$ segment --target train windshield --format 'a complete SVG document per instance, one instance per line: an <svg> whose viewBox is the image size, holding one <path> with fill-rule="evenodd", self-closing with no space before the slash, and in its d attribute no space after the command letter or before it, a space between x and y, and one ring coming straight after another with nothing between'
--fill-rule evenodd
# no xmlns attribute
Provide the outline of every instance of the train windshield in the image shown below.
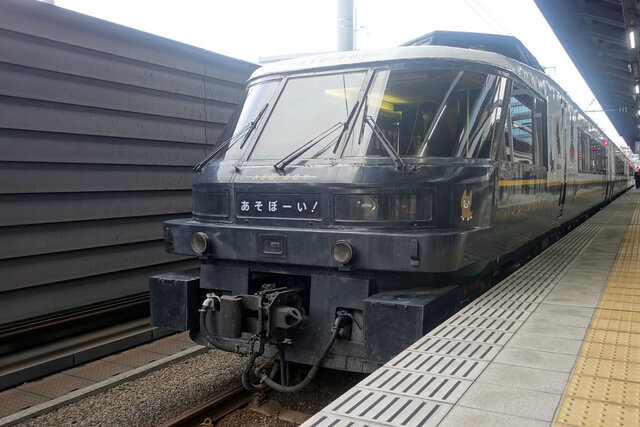
<svg viewBox="0 0 640 427"><path fill-rule="evenodd" d="M403 162L399 158L457 157L478 158L491 158L492 143L498 132L505 94L506 78L495 75L463 70L420 68L378 69L369 84L366 71L347 71L339 73L293 76L283 81L272 81L255 84L250 87L244 107L235 128L235 134L246 130L265 106L269 107L249 139L256 140L249 155L250 160L275 160L277 169L298 158L304 159L348 157L393 157L395 162ZM244 141L230 146L224 157L228 159L237 159L247 155ZM349 120L354 122L347 134L345 125Z"/></svg>
<svg viewBox="0 0 640 427"><path fill-rule="evenodd" d="M490 158L493 139L497 136L507 79L495 75L459 70L426 69L394 69L378 71L367 95L364 111L359 120L365 124L365 116L376 123L377 133L373 126L359 125L360 136L357 142L346 147L345 156L371 157L384 156L388 154L379 138L385 138L401 157L449 157Z"/></svg>
<svg viewBox="0 0 640 427"><path fill-rule="evenodd" d="M305 158L316 158L335 157L334 148L344 129L343 125L347 120L356 103L357 97L365 78L366 72L345 73L289 78L278 99L250 156L253 160L268 159L283 159L308 143L314 144L299 156Z"/></svg>

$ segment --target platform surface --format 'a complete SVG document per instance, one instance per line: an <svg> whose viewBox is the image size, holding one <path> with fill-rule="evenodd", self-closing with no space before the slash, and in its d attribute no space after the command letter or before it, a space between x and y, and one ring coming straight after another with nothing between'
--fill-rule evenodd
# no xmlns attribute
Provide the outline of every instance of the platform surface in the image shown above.
<svg viewBox="0 0 640 427"><path fill-rule="evenodd" d="M640 249L640 191L631 189L523 267L419 340L306 422L305 426L362 426L366 425L441 426L526 426L640 425Z"/></svg>

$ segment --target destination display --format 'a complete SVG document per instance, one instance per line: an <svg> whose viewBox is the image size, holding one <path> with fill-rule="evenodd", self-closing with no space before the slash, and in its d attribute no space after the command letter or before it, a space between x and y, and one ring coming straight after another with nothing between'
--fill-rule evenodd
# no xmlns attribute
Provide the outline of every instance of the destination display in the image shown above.
<svg viewBox="0 0 640 427"><path fill-rule="evenodd" d="M322 219L322 210L321 195L317 194L238 194L236 198L236 216L241 217L276 218L301 219L313 219L318 220Z"/></svg>

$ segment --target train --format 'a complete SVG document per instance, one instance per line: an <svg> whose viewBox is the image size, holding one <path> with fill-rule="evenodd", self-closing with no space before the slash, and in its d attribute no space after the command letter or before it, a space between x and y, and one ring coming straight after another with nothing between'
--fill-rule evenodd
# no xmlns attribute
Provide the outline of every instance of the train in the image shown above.
<svg viewBox="0 0 640 427"><path fill-rule="evenodd" d="M189 332L192 339L199 344L249 356L242 383L250 390L295 391L308 384L320 367L364 373L372 372L492 285L496 277L541 251L569 229L631 186L633 172L630 161L542 69L524 45L513 37L467 33L435 32L396 48L330 53L269 64L255 71L248 82L245 96L216 146L195 168L192 218L164 222L164 239L167 252L200 257L201 270L159 275L150 279L152 325ZM291 362L312 366L304 380L292 385L287 366ZM254 367L257 356L277 359L270 372Z"/></svg>

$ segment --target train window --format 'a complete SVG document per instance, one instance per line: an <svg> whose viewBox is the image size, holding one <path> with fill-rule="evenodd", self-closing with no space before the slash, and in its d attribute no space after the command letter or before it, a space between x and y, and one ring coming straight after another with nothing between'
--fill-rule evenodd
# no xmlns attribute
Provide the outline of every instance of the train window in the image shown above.
<svg viewBox="0 0 640 427"><path fill-rule="evenodd" d="M258 114L265 104L271 100L280 81L269 81L253 85L248 89L245 100L235 126L233 134L238 140L242 140L242 134L248 130L248 125ZM218 156L233 160L241 158L246 147L241 147L241 143L233 143L229 145L228 150L222 150ZM224 135L223 138L226 139L232 135ZM225 128L225 133L228 131Z"/></svg>
<svg viewBox="0 0 640 427"><path fill-rule="evenodd" d="M501 114L502 101L505 93L506 79L498 76L459 70L433 69L378 70L367 97L364 112L369 124L364 124L360 117L360 140L345 149L345 156L388 156L380 139L382 134L401 157L450 157L489 158Z"/></svg>
<svg viewBox="0 0 640 427"><path fill-rule="evenodd" d="M499 159L501 160L512 161L511 139L510 128L511 126L510 121L506 120L504 124L503 129L503 133L502 144L503 148L501 152L499 152ZM508 111L507 114L508 116Z"/></svg>
<svg viewBox="0 0 640 427"><path fill-rule="evenodd" d="M536 160L535 155L534 133L533 120L534 98L526 92L514 85L511 95L510 102L511 133L512 139L513 157L513 161L525 164L534 164Z"/></svg>
<svg viewBox="0 0 640 427"><path fill-rule="evenodd" d="M285 85L249 157L254 160L265 159L282 159L306 144L312 143L300 156L300 158L325 158L335 157L333 148L343 129L343 125L356 105L356 101L366 75L365 71L307 76L292 78Z"/></svg>
<svg viewBox="0 0 640 427"><path fill-rule="evenodd" d="M578 172L590 172L590 158L589 141L588 137L585 132L578 128Z"/></svg>
<svg viewBox="0 0 640 427"><path fill-rule="evenodd" d="M538 165L546 167L548 164L548 152L547 131L546 103L542 100L538 98L535 98L534 128L534 133L535 143L538 154Z"/></svg>
<svg viewBox="0 0 640 427"><path fill-rule="evenodd" d="M615 175L622 176L625 174L625 167L624 158L622 152L616 148L615 147L614 155L615 171Z"/></svg>
<svg viewBox="0 0 640 427"><path fill-rule="evenodd" d="M593 138L589 138L590 149L590 156L591 162L590 167L590 171L596 173L600 173L602 174L606 173L607 160L606 147L598 141L594 140Z"/></svg>

